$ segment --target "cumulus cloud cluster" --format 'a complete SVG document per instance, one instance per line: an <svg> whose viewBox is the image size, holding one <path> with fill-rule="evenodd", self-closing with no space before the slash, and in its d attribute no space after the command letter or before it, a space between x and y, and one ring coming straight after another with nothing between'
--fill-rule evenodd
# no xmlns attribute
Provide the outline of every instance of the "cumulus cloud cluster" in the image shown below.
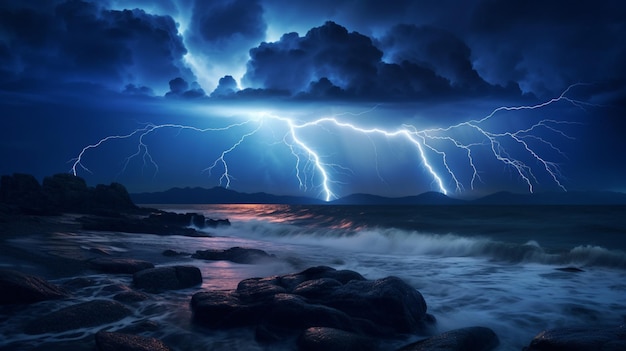
<svg viewBox="0 0 626 351"><path fill-rule="evenodd" d="M0 82L3 86L25 84L32 85L82 81L93 82L109 87L125 86L129 84L160 90L164 89L169 79L179 76L193 79L193 74L181 59L187 51L172 17L149 14L139 9L117 11L100 7L98 3L68 0L64 2L42 1L16 2L14 6L7 2L0 10L0 68L3 77Z"/></svg>
<svg viewBox="0 0 626 351"><path fill-rule="evenodd" d="M472 0L461 3L445 0L438 4L427 1L322 1L311 4L290 1L238 0L203 1L199 0L163 0L148 3L144 1L33 0L3 2L0 6L0 89L12 90L79 82L93 84L131 95L162 95L179 98L248 99L252 98L373 100L394 101L457 97L519 96L525 93L554 95L572 83L606 81L616 87L626 82L626 47L621 40L626 31L623 19L626 14L626 7L612 0L602 0L590 6L560 0L495 2L488 0ZM283 30L275 41L264 42L270 34Z"/></svg>

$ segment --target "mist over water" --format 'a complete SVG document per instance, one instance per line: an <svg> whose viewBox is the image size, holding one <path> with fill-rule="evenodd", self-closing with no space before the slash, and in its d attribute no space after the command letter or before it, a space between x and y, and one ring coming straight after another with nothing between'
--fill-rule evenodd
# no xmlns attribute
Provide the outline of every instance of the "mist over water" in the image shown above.
<svg viewBox="0 0 626 351"><path fill-rule="evenodd" d="M25 237L11 239L15 245L32 250L53 250L70 242L77 243L80 250L100 249L162 265L191 264L201 268L203 279L202 289L234 289L240 280L296 272L315 265L326 265L339 269L353 269L371 280L396 275L419 290L426 300L429 312L437 318L437 330L441 332L457 328L480 325L492 328L502 340L498 350L522 350L539 331L550 328L580 326L616 326L626 322L626 229L625 207L470 207L219 205L161 205L162 209L178 212L199 212L212 219L229 218L233 225L206 230L215 237L207 238L93 232L59 233L49 238ZM44 336L46 341L54 342L88 338L99 329L114 331L135 326L148 319L164 326L150 334L181 350L205 350L262 349L254 340L254 331L247 329L224 331L209 330L192 324L188 300L197 288L162 293L140 303L134 315L107 326ZM160 254L165 248L190 253L208 248L225 249L234 246L259 248L277 256L281 260L250 265L193 259L188 256L166 257ZM133 284L130 276L95 274L86 278L100 282L93 287L79 290L77 299L110 298L116 293L116 286ZM0 327L0 338L23 345L37 345L41 338L22 334L16 328L30 316L16 313L16 318ZM61 308L65 302L52 301L38 304L36 308L49 311ZM556 268L579 267L583 272L565 272ZM70 277L52 281L65 284ZM416 336L402 343L407 343L420 338Z"/></svg>

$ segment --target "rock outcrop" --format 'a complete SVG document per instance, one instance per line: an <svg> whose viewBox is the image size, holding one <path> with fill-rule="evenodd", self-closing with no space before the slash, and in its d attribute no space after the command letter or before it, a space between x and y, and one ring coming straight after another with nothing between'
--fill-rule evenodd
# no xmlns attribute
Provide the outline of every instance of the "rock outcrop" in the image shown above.
<svg viewBox="0 0 626 351"><path fill-rule="evenodd" d="M321 350L328 351L373 351L378 350L378 343L376 339L338 329L319 327L312 327L305 330L300 336L297 341L298 349L302 351L317 351Z"/></svg>
<svg viewBox="0 0 626 351"><path fill-rule="evenodd" d="M63 173L44 178L41 185L32 175L16 173L12 175L5 175L0 178L0 202L14 206L21 212L27 214L56 214L62 212L91 213L108 214L123 211L134 211L138 209L132 201L125 187L117 182L109 185L98 185L94 188L88 187L84 179L68 173Z"/></svg>
<svg viewBox="0 0 626 351"><path fill-rule="evenodd" d="M89 261L90 267L95 270L103 273L124 274L133 274L142 270L153 268L155 267L153 263L147 261L124 258L97 258Z"/></svg>
<svg viewBox="0 0 626 351"><path fill-rule="evenodd" d="M191 256L193 258L207 260L221 260L230 261L235 263L248 264L256 263L262 261L275 260L276 256L269 254L262 250L258 249L235 247L224 250L211 249L207 250L199 250Z"/></svg>
<svg viewBox="0 0 626 351"><path fill-rule="evenodd" d="M194 266L178 266L158 267L139 271L133 275L133 285L137 288L143 289L147 291L156 293L168 290L173 290L189 288L198 285L202 283L202 277L200 269Z"/></svg>
<svg viewBox="0 0 626 351"><path fill-rule="evenodd" d="M623 325L616 328L606 328L606 329L582 327L574 328L563 328L543 331L533 338L528 347L524 348L524 351L595 351L599 350L606 351L611 351L626 350L626 326Z"/></svg>
<svg viewBox="0 0 626 351"><path fill-rule="evenodd" d="M101 331L95 334L96 347L98 351L170 351L171 349L159 339L123 333Z"/></svg>
<svg viewBox="0 0 626 351"><path fill-rule="evenodd" d="M118 302L107 300L93 300L86 302L69 306L38 318L28 323L24 326L24 332L28 334L39 334L60 332L87 327L91 327L111 323L117 321L130 315L131 311Z"/></svg>
<svg viewBox="0 0 626 351"><path fill-rule="evenodd" d="M0 305L11 304L27 304L47 300L64 298L70 296L66 290L48 282L40 277L23 273L18 271L6 269L0 269Z"/></svg>
<svg viewBox="0 0 626 351"><path fill-rule="evenodd" d="M298 333L312 327L324 327L338 329L359 335L388 336L425 331L434 320L426 311L426 303L419 292L398 278L392 277L376 280L367 280L356 272L321 266L308 269L299 273L265 278L254 278L241 281L235 291L207 291L194 294L191 303L195 322L213 328L224 328L250 326L266 326L279 329L288 329Z"/></svg>

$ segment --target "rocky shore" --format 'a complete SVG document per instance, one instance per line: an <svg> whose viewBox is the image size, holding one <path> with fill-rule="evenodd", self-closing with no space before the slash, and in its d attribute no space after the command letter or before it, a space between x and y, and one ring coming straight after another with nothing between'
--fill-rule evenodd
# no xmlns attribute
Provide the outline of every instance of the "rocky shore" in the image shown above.
<svg viewBox="0 0 626 351"><path fill-rule="evenodd" d="M393 276L371 280L354 271L322 266L294 269L293 273L244 279L233 289L206 289L201 286L208 278L198 267L199 263L225 261L243 265L252 265L285 260L280 254L273 254L254 248L204 249L193 253L177 252L166 247L153 255L165 257L184 257L190 264L161 264L133 257L133 251L122 255L102 249L87 249L68 243L36 252L18 247L9 240L14 238L94 231L106 236L113 232L210 237L205 228L230 225L227 219L209 219L194 213L179 214L137 207L131 201L124 187L119 184L89 188L82 179L69 175L57 175L45 179L41 185L31 175L2 176L0 184L0 257L4 263L0 271L0 320L13 335L21 335L9 342L0 339L0 350L188 350L189 332L164 336L164 329L173 328L160 324L159 315L183 313L192 333L207 334L228 331L239 331L253 334L251 349L322 350L424 350L485 351L498 349L499 341L495 331L479 325L441 332L437 328L437 317L428 312L428 298L403 280ZM531 351L556 350L626 350L626 330L623 325L612 328L568 328L540 331L524 350ZM182 301L177 310L163 311L162 304L145 302L164 300L166 296Z"/></svg>

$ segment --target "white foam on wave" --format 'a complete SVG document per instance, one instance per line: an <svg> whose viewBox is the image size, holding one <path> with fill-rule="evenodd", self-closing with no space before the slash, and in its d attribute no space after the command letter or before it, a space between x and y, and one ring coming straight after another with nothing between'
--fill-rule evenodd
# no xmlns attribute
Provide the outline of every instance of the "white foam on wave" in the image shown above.
<svg viewBox="0 0 626 351"><path fill-rule="evenodd" d="M345 251L376 254L403 255L422 255L438 257L480 257L512 263L537 263L555 265L600 266L626 269L626 253L618 250L611 250L599 246L583 245L562 251L549 251L543 248L537 240L530 240L525 243L510 243L499 241L483 236L464 236L453 234L436 234L390 228L367 228L355 231L342 229L302 227L289 224L258 221L237 222L231 226L213 230L217 235L240 237L256 240L268 241L285 244L327 247Z"/></svg>

